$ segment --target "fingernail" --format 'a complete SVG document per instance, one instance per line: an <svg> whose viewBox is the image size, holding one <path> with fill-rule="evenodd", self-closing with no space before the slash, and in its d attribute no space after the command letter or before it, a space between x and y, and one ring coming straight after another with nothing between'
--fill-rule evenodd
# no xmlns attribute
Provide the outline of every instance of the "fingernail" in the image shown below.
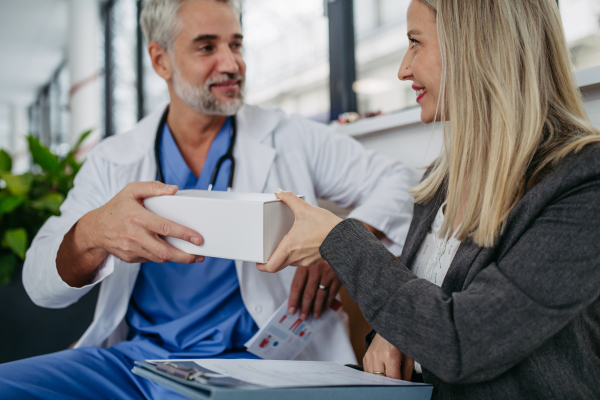
<svg viewBox="0 0 600 400"><path fill-rule="evenodd" d="M274 192L277 194L279 194L284 193L284 190L280 189L278 189Z"/></svg>
<svg viewBox="0 0 600 400"><path fill-rule="evenodd" d="M300 317L303 321L304 320L308 319L308 318L307 314L303 313L302 313Z"/></svg>
<svg viewBox="0 0 600 400"><path fill-rule="evenodd" d="M195 262L197 263L201 263L205 261L205 257L203 256L201 256L197 258Z"/></svg>
<svg viewBox="0 0 600 400"><path fill-rule="evenodd" d="M320 315L316 313L314 314L313 315L314 320L315 319L319 319L320 317Z"/></svg>
<svg viewBox="0 0 600 400"><path fill-rule="evenodd" d="M194 245L199 246L201 243L199 239L200 238L194 237L193 238L192 236L191 241Z"/></svg>
<svg viewBox="0 0 600 400"><path fill-rule="evenodd" d="M295 307L291 307L288 309L288 313L292 315L295 314L296 310L296 308Z"/></svg>

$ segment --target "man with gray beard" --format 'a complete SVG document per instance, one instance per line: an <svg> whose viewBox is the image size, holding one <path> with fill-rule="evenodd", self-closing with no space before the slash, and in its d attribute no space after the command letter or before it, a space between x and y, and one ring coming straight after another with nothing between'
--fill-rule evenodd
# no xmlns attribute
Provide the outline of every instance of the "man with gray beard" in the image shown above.
<svg viewBox="0 0 600 400"><path fill-rule="evenodd" d="M353 139L332 133L327 127L285 113L244 104L243 89L246 69L242 55L242 36L237 7L233 0L148 0L140 18L154 69L167 83L171 102L139 122L131 132L106 139L90 153L61 209L61 216L52 218L40 230L27 254L22 282L32 300L41 307L62 308L75 302L95 285L101 285L94 321L72 350L0 365L0 391L3 399L42 398L178 398L176 393L130 373L134 360L180 358L254 358L243 346L287 299L289 312L305 320L311 315L316 318L332 303L342 284L326 263L270 275L259 272L254 263L189 255L171 246L163 238L167 236L202 245L202 234L152 214L143 208L143 198L176 194L178 189L208 189L271 193L280 188L303 194L307 202L316 204L318 197L334 201L343 207L354 207L351 216L360 220L394 252L399 255L411 220L412 199L407 190L415 183L411 172L399 163L367 151ZM356 363L342 317L322 327L298 359ZM232 147L234 163L229 158L218 167L218 163Z"/></svg>

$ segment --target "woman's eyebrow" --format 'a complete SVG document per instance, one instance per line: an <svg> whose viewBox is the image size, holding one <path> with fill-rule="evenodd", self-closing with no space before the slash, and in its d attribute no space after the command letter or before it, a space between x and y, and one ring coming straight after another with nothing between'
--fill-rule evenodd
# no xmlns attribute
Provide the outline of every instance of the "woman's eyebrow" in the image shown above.
<svg viewBox="0 0 600 400"><path fill-rule="evenodd" d="M407 32L407 36L420 35L422 35L422 31L415 29L411 29L411 30Z"/></svg>

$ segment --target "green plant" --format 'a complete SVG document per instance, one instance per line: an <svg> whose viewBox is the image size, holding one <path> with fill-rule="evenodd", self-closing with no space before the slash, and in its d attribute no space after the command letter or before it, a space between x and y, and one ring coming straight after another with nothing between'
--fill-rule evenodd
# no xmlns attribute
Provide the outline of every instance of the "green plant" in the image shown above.
<svg viewBox="0 0 600 400"><path fill-rule="evenodd" d="M69 191L73 186L73 181L82 164L76 160L75 155L82 143L92 131L87 131L81 137L74 148L61 160L55 155L37 139L31 135L27 137L30 152L39 172L30 172L19 175L11 175L12 165L12 160L9 154L4 150L0 149L0 284L7 284L15 273L19 264L24 260L26 251L30 245L33 238L47 219L60 214L59 208Z"/></svg>

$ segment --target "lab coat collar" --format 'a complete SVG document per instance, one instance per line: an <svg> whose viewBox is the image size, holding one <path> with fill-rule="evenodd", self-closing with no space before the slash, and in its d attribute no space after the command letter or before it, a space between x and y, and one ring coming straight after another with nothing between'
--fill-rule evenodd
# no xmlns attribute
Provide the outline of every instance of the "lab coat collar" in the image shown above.
<svg viewBox="0 0 600 400"><path fill-rule="evenodd" d="M154 146L157 130L162 116L168 104L164 104L140 121L128 134L118 136L109 140L117 139L121 141L120 146L98 146L102 157L117 165L124 165L138 162L141 158L154 155ZM237 114L238 138L239 142L238 151L244 145L249 147L256 152L257 148L248 143L260 144L274 131L284 116L281 111L269 110L245 104ZM254 154L252 158L254 162L260 158L261 154ZM248 150L243 152L247 154Z"/></svg>

